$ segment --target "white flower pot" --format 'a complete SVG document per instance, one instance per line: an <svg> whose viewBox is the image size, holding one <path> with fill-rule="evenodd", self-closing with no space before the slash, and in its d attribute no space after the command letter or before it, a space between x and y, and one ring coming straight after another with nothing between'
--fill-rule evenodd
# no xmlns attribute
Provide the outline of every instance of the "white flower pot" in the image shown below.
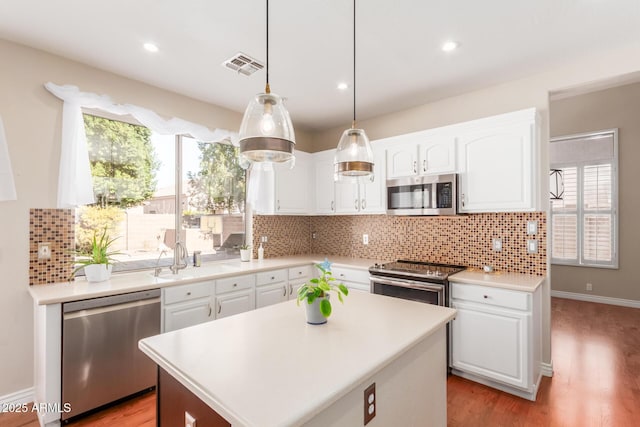
<svg viewBox="0 0 640 427"><path fill-rule="evenodd" d="M88 282L100 282L105 281L110 279L112 271L112 265L102 264L92 264L84 266L85 275Z"/></svg>
<svg viewBox="0 0 640 427"><path fill-rule="evenodd" d="M250 261L251 257L251 250L249 249L241 249L240 251L240 255L241 261L246 262Z"/></svg>
<svg viewBox="0 0 640 427"><path fill-rule="evenodd" d="M321 313L320 308L320 304L321 300L325 299L329 299L329 295L327 293L324 297L315 299L312 304L309 304L307 300L303 300L306 307L306 315L307 323L314 325L318 325L327 323L327 318Z"/></svg>

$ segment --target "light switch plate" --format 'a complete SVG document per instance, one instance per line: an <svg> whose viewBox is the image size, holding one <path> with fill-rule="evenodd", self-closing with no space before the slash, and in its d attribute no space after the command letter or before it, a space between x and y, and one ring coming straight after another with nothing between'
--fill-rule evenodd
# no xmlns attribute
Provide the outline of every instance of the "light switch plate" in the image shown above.
<svg viewBox="0 0 640 427"><path fill-rule="evenodd" d="M530 221L527 221L527 234L529 235L533 235L537 234L538 228L538 221L534 220Z"/></svg>
<svg viewBox="0 0 640 427"><path fill-rule="evenodd" d="M538 252L538 241L536 240L527 240L527 249L528 253L532 254Z"/></svg>
<svg viewBox="0 0 640 427"><path fill-rule="evenodd" d="M38 259L41 260L51 259L51 243L49 242L41 242L43 243L38 243Z"/></svg>
<svg viewBox="0 0 640 427"><path fill-rule="evenodd" d="M493 250L498 252L502 251L502 239L498 238L494 238L492 241L492 248Z"/></svg>
<svg viewBox="0 0 640 427"><path fill-rule="evenodd" d="M368 234L363 234L363 243L364 245L368 245L369 243L369 238Z"/></svg>

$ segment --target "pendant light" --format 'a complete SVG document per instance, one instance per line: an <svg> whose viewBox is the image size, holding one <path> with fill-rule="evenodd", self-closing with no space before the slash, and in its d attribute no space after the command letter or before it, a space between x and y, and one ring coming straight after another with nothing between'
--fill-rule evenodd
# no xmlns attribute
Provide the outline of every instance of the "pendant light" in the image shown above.
<svg viewBox="0 0 640 427"><path fill-rule="evenodd" d="M284 105L281 97L271 92L269 84L269 0L266 0L266 81L265 92L258 94L249 102L241 124L239 134L240 154L241 160L253 162L284 162L294 159L295 134L289 114Z"/></svg>
<svg viewBox="0 0 640 427"><path fill-rule="evenodd" d="M551 169L550 172L550 200L563 200L564 192L564 188L563 171L560 169Z"/></svg>
<svg viewBox="0 0 640 427"><path fill-rule="evenodd" d="M364 130L356 128L356 1L353 0L353 119L351 128L344 131L339 141L334 160L335 170L334 178L337 182L345 177L367 177L373 178L373 154L369 140Z"/></svg>

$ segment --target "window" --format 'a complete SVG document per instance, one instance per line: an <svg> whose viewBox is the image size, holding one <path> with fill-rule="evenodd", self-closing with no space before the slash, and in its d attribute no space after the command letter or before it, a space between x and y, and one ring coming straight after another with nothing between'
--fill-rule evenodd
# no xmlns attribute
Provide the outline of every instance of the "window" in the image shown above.
<svg viewBox="0 0 640 427"><path fill-rule="evenodd" d="M199 142L187 136L159 135L142 126L85 114L84 119L96 204L78 208L76 212L76 247L87 248L94 231L107 227L111 237L118 237L113 248L122 253L117 256L119 262L113 266L116 271L142 269L171 264L176 240L176 217L178 214L180 238L190 253L200 250L204 259L223 259L240 257L237 246L244 242L244 205L245 173L237 162L237 149L231 145L220 143L212 144ZM180 209L176 208L176 171L179 165L182 173L179 177ZM176 162L176 148L180 149L181 166Z"/></svg>
<svg viewBox="0 0 640 427"><path fill-rule="evenodd" d="M553 169L561 170L564 184L564 192L562 200L551 200L550 220L552 263L585 266L617 268L617 131L608 131L592 134L552 139L550 153Z"/></svg>

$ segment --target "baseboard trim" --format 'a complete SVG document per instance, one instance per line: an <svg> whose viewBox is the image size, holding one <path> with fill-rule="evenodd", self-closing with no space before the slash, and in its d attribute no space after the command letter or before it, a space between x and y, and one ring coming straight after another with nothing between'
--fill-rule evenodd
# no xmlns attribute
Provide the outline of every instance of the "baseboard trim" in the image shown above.
<svg viewBox="0 0 640 427"><path fill-rule="evenodd" d="M613 305L629 307L634 308L640 308L640 301L602 296L585 294L571 292L559 291L551 290L551 296L554 297L584 301Z"/></svg>
<svg viewBox="0 0 640 427"><path fill-rule="evenodd" d="M542 361L540 365L541 373L542 375L548 377L552 377L553 375L553 362L547 363L543 362Z"/></svg>
<svg viewBox="0 0 640 427"><path fill-rule="evenodd" d="M32 387L12 393L0 397L0 407L5 407L9 405L19 405L33 402L35 397L34 388Z"/></svg>

